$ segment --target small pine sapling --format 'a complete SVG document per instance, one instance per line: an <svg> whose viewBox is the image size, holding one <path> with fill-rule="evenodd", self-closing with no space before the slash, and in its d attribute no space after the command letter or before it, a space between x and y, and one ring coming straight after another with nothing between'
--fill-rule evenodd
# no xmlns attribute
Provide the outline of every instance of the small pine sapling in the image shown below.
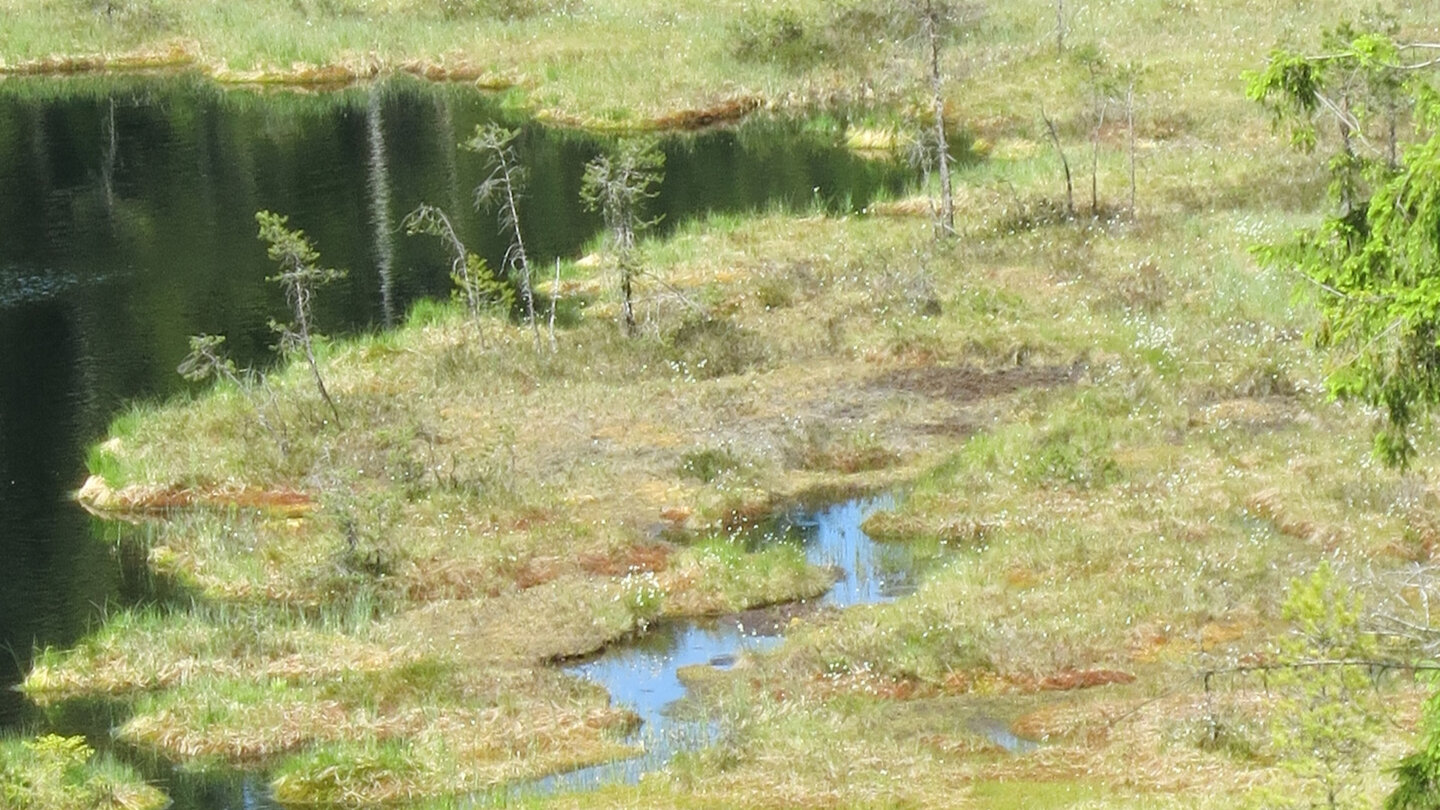
<svg viewBox="0 0 1440 810"><path fill-rule="evenodd" d="M341 422L339 411L326 387L315 356L314 341L319 335L313 329L312 302L317 288L345 276L344 271L318 265L319 255L303 231L287 228L288 218L265 210L256 213L260 240L267 242L267 256L279 265L279 273L269 278L282 286L291 309L292 322L282 325L272 319L271 328L279 334L278 352L285 355L298 351L304 356L321 397L328 406L337 423Z"/></svg>
<svg viewBox="0 0 1440 810"><path fill-rule="evenodd" d="M509 311L514 302L514 292L493 274L483 258L468 250L457 234L449 218L441 208L422 203L403 219L402 225L409 235L422 234L436 236L444 243L451 256L451 279L455 287L455 296L463 301L472 319L477 319L488 310Z"/></svg>
<svg viewBox="0 0 1440 810"><path fill-rule="evenodd" d="M1368 805L1352 794L1357 775L1368 765L1375 738L1382 726L1382 702L1368 668L1354 664L1377 659L1378 639L1361 626L1362 606L1359 597L1326 563L1309 577L1293 581L1281 615L1293 624L1293 633L1281 643L1277 662L1286 667L1275 670L1268 683L1278 695L1271 724L1273 741L1285 767L1316 788L1320 795L1306 805L1335 808Z"/></svg>
<svg viewBox="0 0 1440 810"><path fill-rule="evenodd" d="M630 142L613 154L602 154L587 164L582 181L581 198L587 208L601 213L618 265L623 329L632 337L636 331L633 302L633 281L639 270L635 253L638 233L656 224L659 218L645 219L642 214L644 203L658 194L656 187L663 178L664 156L652 142Z"/></svg>
<svg viewBox="0 0 1440 810"><path fill-rule="evenodd" d="M197 382L213 379L228 381L242 394L255 412L260 425L275 442L283 455L288 453L288 437L282 420L277 418L273 423L267 415L267 408L255 398L254 373L248 369L241 371L224 352L225 336L201 334L189 338L190 351L177 367L176 372L187 380ZM272 394L265 388L269 399L268 408L279 410Z"/></svg>

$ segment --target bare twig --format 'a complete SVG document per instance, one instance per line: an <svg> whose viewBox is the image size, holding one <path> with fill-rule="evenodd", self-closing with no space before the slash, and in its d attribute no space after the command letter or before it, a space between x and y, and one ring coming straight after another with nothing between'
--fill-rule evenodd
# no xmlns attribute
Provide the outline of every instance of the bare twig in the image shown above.
<svg viewBox="0 0 1440 810"><path fill-rule="evenodd" d="M1040 112L1054 146L1061 160L1064 173L1066 192L1066 210L1067 218L1071 219L1075 217L1072 176L1068 159L1061 144L1056 126L1042 106Z"/></svg>

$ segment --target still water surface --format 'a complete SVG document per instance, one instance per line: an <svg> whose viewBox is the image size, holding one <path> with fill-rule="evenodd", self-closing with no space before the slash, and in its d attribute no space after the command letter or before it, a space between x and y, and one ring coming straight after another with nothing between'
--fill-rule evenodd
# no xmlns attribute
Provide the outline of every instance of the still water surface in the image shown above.
<svg viewBox="0 0 1440 810"><path fill-rule="evenodd" d="M349 277L317 300L317 321L331 334L378 328L400 319L411 302L448 293L448 262L433 239L404 237L397 223L421 201L449 210L467 244L498 267L504 251L491 211L474 212L469 199L484 170L480 158L456 147L480 123L497 120L523 130L517 145L531 182L521 210L532 255L539 264L583 254L599 226L577 199L583 165L606 145L590 135L545 129L508 114L497 99L464 87L436 87L406 81L319 95L222 91L196 78L103 81L9 80L0 83L0 556L6 568L0 585L0 687L19 682L35 645L68 645L95 625L107 609L152 598L149 582L121 559L107 529L67 501L84 476L84 449L103 435L108 420L129 401L171 395L183 386L174 370L192 333L224 334L238 360L262 361L273 338L266 322L284 307L252 218L257 209L285 213L314 240L326 263L350 270ZM796 209L857 210L879 193L897 191L909 180L903 167L859 159L843 148L834 129L759 119L738 128L663 140L667 175L652 209L669 228L710 212L738 212L776 205ZM176 796L178 808L259 807L250 787L238 783L217 796ZM0 689L0 730L36 721L18 693Z"/></svg>
<svg viewBox="0 0 1440 810"><path fill-rule="evenodd" d="M802 612L887 602L915 591L914 562L906 546L877 544L863 531L862 522L873 512L893 505L892 497L849 500L814 510L798 510L782 516L765 531L765 543L787 542L801 544L808 562L832 571L837 578L832 588L819 599L778 609L750 611L737 616L663 624L631 643L613 646L595 658L568 668L569 672L605 685L615 703L632 708L642 721L632 740L645 754L630 760L584 769L545 781L543 789L581 789L605 782L634 782L645 773L662 767L677 753L693 750L713 742L722 730L707 717L688 715L682 702L687 692L680 673L692 667L731 668L747 653L769 649L778 644L788 618Z"/></svg>

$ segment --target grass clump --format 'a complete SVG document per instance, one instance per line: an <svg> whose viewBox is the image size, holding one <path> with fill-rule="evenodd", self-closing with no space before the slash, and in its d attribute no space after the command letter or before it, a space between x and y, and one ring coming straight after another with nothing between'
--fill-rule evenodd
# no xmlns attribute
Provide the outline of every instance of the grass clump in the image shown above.
<svg viewBox="0 0 1440 810"><path fill-rule="evenodd" d="M687 378L709 379L737 374L765 365L766 360L763 338L727 319L719 319L708 316L695 316L682 321L667 337L666 343L672 367Z"/></svg>
<svg viewBox="0 0 1440 810"><path fill-rule="evenodd" d="M704 484L712 483L723 477L737 473L744 468L745 462L728 447L722 447L688 452L682 456L679 471L681 477L692 478Z"/></svg>
<svg viewBox="0 0 1440 810"><path fill-rule="evenodd" d="M755 607L819 596L834 582L831 573L808 565L802 549L792 544L782 542L757 551L747 551L743 541L722 536L702 542L675 555L662 581L666 587L665 610L669 615L678 616L732 613Z"/></svg>

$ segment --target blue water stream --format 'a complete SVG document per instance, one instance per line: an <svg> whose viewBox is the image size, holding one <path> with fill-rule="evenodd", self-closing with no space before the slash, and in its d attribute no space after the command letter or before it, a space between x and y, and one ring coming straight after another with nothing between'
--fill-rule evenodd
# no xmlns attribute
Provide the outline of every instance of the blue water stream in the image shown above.
<svg viewBox="0 0 1440 810"><path fill-rule="evenodd" d="M860 527L871 513L894 505L893 497L851 499L815 510L797 510L781 517L763 542L801 542L808 562L836 573L834 586L817 600L720 618L662 624L634 643L613 646L597 657L568 667L567 671L600 684L610 692L614 703L632 709L642 722L629 741L643 749L641 756L557 775L532 787L540 792L586 789L610 782L634 783L644 773L662 768L675 754L712 744L723 731L715 722L688 717L674 711L687 692L679 673L687 667L707 665L726 670L747 654L776 647L790 618L805 612L887 602L915 591L913 558L904 546L876 544ZM657 635L669 643L656 644Z"/></svg>

